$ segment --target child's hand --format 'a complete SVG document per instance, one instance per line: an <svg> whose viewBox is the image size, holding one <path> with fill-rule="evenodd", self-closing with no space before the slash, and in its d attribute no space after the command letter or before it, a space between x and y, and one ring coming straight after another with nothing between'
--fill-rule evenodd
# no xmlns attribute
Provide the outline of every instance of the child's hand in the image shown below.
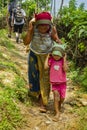
<svg viewBox="0 0 87 130"><path fill-rule="evenodd" d="M45 61L44 65L44 69L48 69L49 68L48 61L49 57L50 59L50 53L49 53L46 58Z"/></svg>

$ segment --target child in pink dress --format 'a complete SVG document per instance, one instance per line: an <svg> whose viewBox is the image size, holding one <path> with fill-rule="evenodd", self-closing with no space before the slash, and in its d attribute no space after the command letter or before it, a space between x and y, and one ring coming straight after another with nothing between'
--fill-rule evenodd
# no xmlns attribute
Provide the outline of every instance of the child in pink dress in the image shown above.
<svg viewBox="0 0 87 130"><path fill-rule="evenodd" d="M54 118L52 119L55 121L57 121L59 117L60 113L61 105L63 102L65 98L66 90L66 71L65 73L66 69L66 65L64 63L64 58L63 58L65 54L64 45L62 44L54 44L52 51L52 53L50 56L49 53L45 61L45 69L50 68L50 81L52 88L54 99L54 106L56 114Z"/></svg>

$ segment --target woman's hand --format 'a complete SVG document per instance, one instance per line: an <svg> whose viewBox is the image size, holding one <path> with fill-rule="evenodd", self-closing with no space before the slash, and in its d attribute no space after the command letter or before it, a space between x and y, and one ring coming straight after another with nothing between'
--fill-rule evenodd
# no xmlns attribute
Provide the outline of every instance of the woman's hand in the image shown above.
<svg viewBox="0 0 87 130"><path fill-rule="evenodd" d="M29 30L32 30L33 29L33 25L35 22L35 18L34 18L30 20L29 25Z"/></svg>

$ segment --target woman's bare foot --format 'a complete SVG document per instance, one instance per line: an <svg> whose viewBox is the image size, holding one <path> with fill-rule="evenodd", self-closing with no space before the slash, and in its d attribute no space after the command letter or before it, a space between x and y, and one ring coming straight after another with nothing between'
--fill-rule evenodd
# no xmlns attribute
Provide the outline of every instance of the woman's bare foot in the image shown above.
<svg viewBox="0 0 87 130"><path fill-rule="evenodd" d="M53 121L57 122L58 121L60 116L60 112L58 113L54 116Z"/></svg>
<svg viewBox="0 0 87 130"><path fill-rule="evenodd" d="M46 107L43 103L43 101L41 95L39 96L40 106L40 110L39 108L40 112L46 113L47 109L46 111Z"/></svg>
<svg viewBox="0 0 87 130"><path fill-rule="evenodd" d="M46 111L47 111L45 106L41 106L39 110L40 110L40 112L46 113Z"/></svg>

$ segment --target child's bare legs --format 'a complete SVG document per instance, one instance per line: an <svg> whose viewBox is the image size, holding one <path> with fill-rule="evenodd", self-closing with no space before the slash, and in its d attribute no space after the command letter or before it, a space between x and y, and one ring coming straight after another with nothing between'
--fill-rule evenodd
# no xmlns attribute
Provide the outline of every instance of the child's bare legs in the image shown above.
<svg viewBox="0 0 87 130"><path fill-rule="evenodd" d="M59 91L54 90L53 92L54 98L54 106L56 114L53 120L55 121L59 119L60 113L60 109L59 111L60 105L60 96L58 92Z"/></svg>
<svg viewBox="0 0 87 130"><path fill-rule="evenodd" d="M61 112L61 106L64 101L65 98L60 98L59 105L59 109Z"/></svg>

